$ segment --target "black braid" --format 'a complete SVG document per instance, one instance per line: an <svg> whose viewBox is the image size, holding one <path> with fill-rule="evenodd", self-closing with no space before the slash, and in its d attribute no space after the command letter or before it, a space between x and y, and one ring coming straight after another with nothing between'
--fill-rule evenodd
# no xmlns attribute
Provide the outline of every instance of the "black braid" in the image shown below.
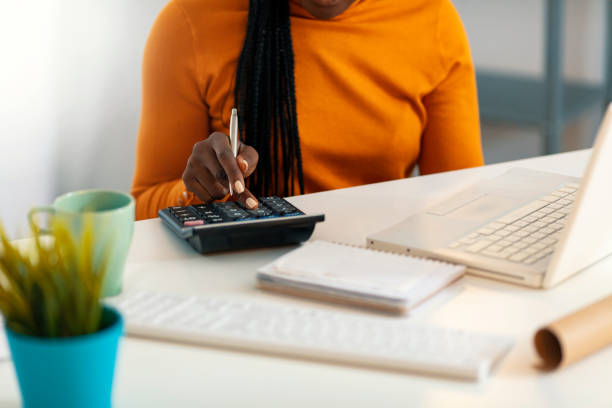
<svg viewBox="0 0 612 408"><path fill-rule="evenodd" d="M248 185L251 192L257 196L263 196L275 194L284 196L295 195L294 184L296 172L301 195L304 193L304 186L301 151L298 131L294 71L294 57L292 43L288 0L250 0L248 20L245 39L238 63L236 77L235 98L238 111L240 132L245 143L254 147L259 152L259 161L257 169L248 179Z"/></svg>

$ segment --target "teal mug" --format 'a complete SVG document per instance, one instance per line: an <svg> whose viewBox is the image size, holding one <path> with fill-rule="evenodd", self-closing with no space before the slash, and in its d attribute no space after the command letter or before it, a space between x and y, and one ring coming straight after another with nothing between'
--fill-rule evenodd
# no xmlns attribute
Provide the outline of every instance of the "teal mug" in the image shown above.
<svg viewBox="0 0 612 408"><path fill-rule="evenodd" d="M103 257L109 256L103 288L103 296L110 296L118 295L122 289L123 271L133 234L135 215L135 205L134 200L130 195L118 192L105 190L85 190L68 193L57 198L51 206L34 207L30 211L28 217L31 224L35 225L43 233L48 232L48 228L42 227L35 223L35 216L40 213L48 213L50 217L59 219L67 222L76 238L79 238L85 218L89 216L93 226L93 233L94 263L102 262Z"/></svg>

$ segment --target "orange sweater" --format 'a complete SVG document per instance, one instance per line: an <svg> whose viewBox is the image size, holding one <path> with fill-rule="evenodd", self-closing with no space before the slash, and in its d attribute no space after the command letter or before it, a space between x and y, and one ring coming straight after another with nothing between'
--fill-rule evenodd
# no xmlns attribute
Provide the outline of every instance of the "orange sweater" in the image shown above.
<svg viewBox="0 0 612 408"><path fill-rule="evenodd" d="M298 122L306 193L408 177L418 163L421 175L483 164L474 71L466 35L458 14L449 0L356 0L344 13L328 21L314 19L296 0L291 0L291 19L294 54ZM145 51L143 69L143 104L132 193L136 197L137 219L156 217L158 209L177 204L185 188L181 177L194 144L214 131L227 132L233 100L234 77L247 23L248 0L172 0L159 15L150 34Z"/></svg>

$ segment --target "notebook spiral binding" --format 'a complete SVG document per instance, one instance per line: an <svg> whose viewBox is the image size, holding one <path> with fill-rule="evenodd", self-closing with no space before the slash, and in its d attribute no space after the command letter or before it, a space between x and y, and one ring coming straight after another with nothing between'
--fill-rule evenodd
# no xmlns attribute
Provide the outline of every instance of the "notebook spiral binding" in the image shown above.
<svg viewBox="0 0 612 408"><path fill-rule="evenodd" d="M364 250L392 255L393 255L415 259L436 264L456 266L457 264L432 258L412 255L407 253L390 251L370 248L366 246L351 244L338 241L323 240L330 243ZM314 241L307 241L302 245L307 245Z"/></svg>

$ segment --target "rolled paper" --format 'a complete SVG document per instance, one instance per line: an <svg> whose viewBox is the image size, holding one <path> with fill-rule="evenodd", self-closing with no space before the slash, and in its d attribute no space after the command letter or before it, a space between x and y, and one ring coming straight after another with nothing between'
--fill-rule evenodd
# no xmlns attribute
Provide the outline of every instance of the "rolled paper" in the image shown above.
<svg viewBox="0 0 612 408"><path fill-rule="evenodd" d="M612 344L612 295L556 321L538 331L534 339L535 347L546 368L553 369L566 366L611 344Z"/></svg>

